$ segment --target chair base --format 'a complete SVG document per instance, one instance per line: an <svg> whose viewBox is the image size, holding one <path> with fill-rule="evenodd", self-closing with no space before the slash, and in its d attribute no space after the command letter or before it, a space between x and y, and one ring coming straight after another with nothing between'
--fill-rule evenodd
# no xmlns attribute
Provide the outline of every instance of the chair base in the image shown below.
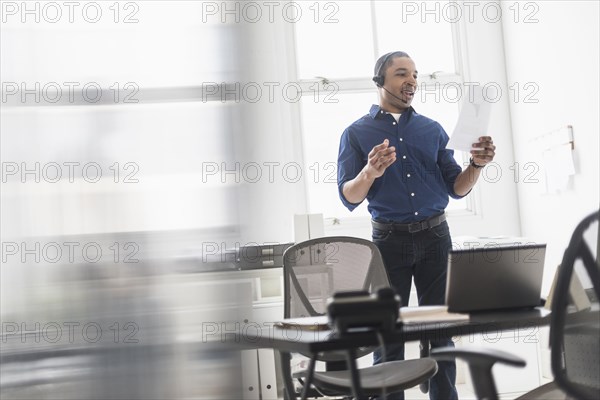
<svg viewBox="0 0 600 400"><path fill-rule="evenodd" d="M387 393L391 393L396 392L416 386L424 380L429 379L434 376L437 371L437 363L431 359L418 359L414 360L393 361L359 369L361 389L364 395L372 396L381 394L384 387ZM352 394L352 384L351 375L349 370L342 371L329 371L325 372L317 371L314 372L313 383L316 387L321 388L329 392L333 392L341 394ZM306 377L308 371L302 371L293 375L297 377Z"/></svg>

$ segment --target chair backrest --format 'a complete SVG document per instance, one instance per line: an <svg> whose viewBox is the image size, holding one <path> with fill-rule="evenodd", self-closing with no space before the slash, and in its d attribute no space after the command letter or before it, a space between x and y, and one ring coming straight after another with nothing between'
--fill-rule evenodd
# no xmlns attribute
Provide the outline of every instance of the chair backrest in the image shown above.
<svg viewBox="0 0 600 400"><path fill-rule="evenodd" d="M598 261L598 211L583 220L575 229L558 270L552 302L552 309L550 329L551 358L552 370L557 384L568 394L579 399L600 398L600 316L598 300L600 296L600 265ZM572 293L578 288L581 293Z"/></svg>
<svg viewBox="0 0 600 400"><path fill-rule="evenodd" d="M363 290L371 292L380 287L390 287L389 281L380 252L372 242L364 239L349 237L323 237L302 242L288 248L284 254L284 290L285 294L284 309L284 318L290 318L326 315L327 299L336 292L340 291Z"/></svg>

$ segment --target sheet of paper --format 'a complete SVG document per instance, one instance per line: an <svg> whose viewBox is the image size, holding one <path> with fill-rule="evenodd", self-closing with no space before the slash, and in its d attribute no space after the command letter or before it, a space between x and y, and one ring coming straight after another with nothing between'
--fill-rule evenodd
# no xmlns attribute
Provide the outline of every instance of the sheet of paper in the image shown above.
<svg viewBox="0 0 600 400"><path fill-rule="evenodd" d="M546 176L547 189L548 193L562 192L568 189L569 176L576 174L575 173L572 150L570 142L552 147L543 153L543 158Z"/></svg>
<svg viewBox="0 0 600 400"><path fill-rule="evenodd" d="M450 138L447 148L469 152L472 148L472 143L478 142L478 137L488 135L488 128L491 111L491 103L484 95L482 86L473 86L463 92L464 99L461 111L455 128Z"/></svg>
<svg viewBox="0 0 600 400"><path fill-rule="evenodd" d="M328 322L328 317L325 315L321 316L310 317L300 318L292 318L286 319L279 321L274 321L274 326L279 328L288 329L316 330L325 330L330 329Z"/></svg>
<svg viewBox="0 0 600 400"><path fill-rule="evenodd" d="M455 313L448 312L447 306L420 306L418 307L404 307L400 308L400 320L405 324L412 324L433 322L442 322L465 321L469 321L469 314Z"/></svg>

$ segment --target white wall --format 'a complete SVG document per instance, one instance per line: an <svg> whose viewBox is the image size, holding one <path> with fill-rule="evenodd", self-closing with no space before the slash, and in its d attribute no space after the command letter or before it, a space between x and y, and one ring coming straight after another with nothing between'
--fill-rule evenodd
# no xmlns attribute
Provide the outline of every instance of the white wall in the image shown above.
<svg viewBox="0 0 600 400"><path fill-rule="evenodd" d="M539 8L533 15L539 22L523 23L523 17L534 12L532 8L521 14L519 23L515 21L513 9L508 8L513 4L503 4L503 13L512 17L503 19L507 73L509 84L531 82L539 86L539 91L535 96L540 102L531 103L511 101L510 106L515 160L522 165L529 161L539 163L541 141L531 142L534 138L567 125L573 125L574 141L574 157L576 174L572 176L567 191L546 194L544 170L540 164L539 183L524 183L522 175L518 185L518 193L522 235L547 242L545 285L543 291L547 292L556 267L560 262L574 227L583 217L597 209L599 205L599 120L598 116L599 104L599 3L595 1L543 1L536 3Z"/></svg>
<svg viewBox="0 0 600 400"><path fill-rule="evenodd" d="M299 126L298 103L291 101L287 101L281 88L293 80L295 60L286 40L291 25L280 21L275 23L241 24L242 56L242 84L255 83L266 88L265 81L276 84L272 100L266 89L258 102L243 101L240 107L241 113L234 129L235 143L233 143L236 160L243 165L260 164L264 177L258 183L246 182L240 187L238 199L240 218L240 238L242 243L293 242L293 215L307 212L302 158L301 139L297 131ZM273 166L273 179L268 179L269 165Z"/></svg>

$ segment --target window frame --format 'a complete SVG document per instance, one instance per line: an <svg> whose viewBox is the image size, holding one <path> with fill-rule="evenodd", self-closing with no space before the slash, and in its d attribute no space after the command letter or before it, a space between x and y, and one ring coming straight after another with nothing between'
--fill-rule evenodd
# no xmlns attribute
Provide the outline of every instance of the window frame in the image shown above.
<svg viewBox="0 0 600 400"><path fill-rule="evenodd" d="M298 71L297 33L293 26L285 31L285 40L290 50L290 75L302 90L302 96L313 96L315 92L324 93L333 90L338 93L348 94L353 93L372 93L373 89L372 77L349 78L321 77L317 79L299 79ZM425 71L418 74L418 84L420 88L432 89L437 85L443 85L451 83L463 85L470 74L466 60L466 44L464 38L466 34L464 19L461 18L458 22L451 22L453 51L455 72ZM368 225L370 217L361 216L351 217L324 216L324 223L326 231L330 233L338 233L355 232ZM480 194L477 185L468 196L464 208L446 210L447 214L452 217L471 217L479 214L480 204ZM301 102L296 102L295 107L299 121L298 128L293 131L298 135L297 141L303 144L301 152L302 165L306 165L306 161L304 145L305 136L302 124L302 109ZM369 19L371 24L374 55L374 61L378 58L379 54L374 0L370 0L371 15ZM463 168L468 164L467 154L461 151L461 157L456 159ZM305 200L308 208L309 200L309 185L305 184Z"/></svg>

